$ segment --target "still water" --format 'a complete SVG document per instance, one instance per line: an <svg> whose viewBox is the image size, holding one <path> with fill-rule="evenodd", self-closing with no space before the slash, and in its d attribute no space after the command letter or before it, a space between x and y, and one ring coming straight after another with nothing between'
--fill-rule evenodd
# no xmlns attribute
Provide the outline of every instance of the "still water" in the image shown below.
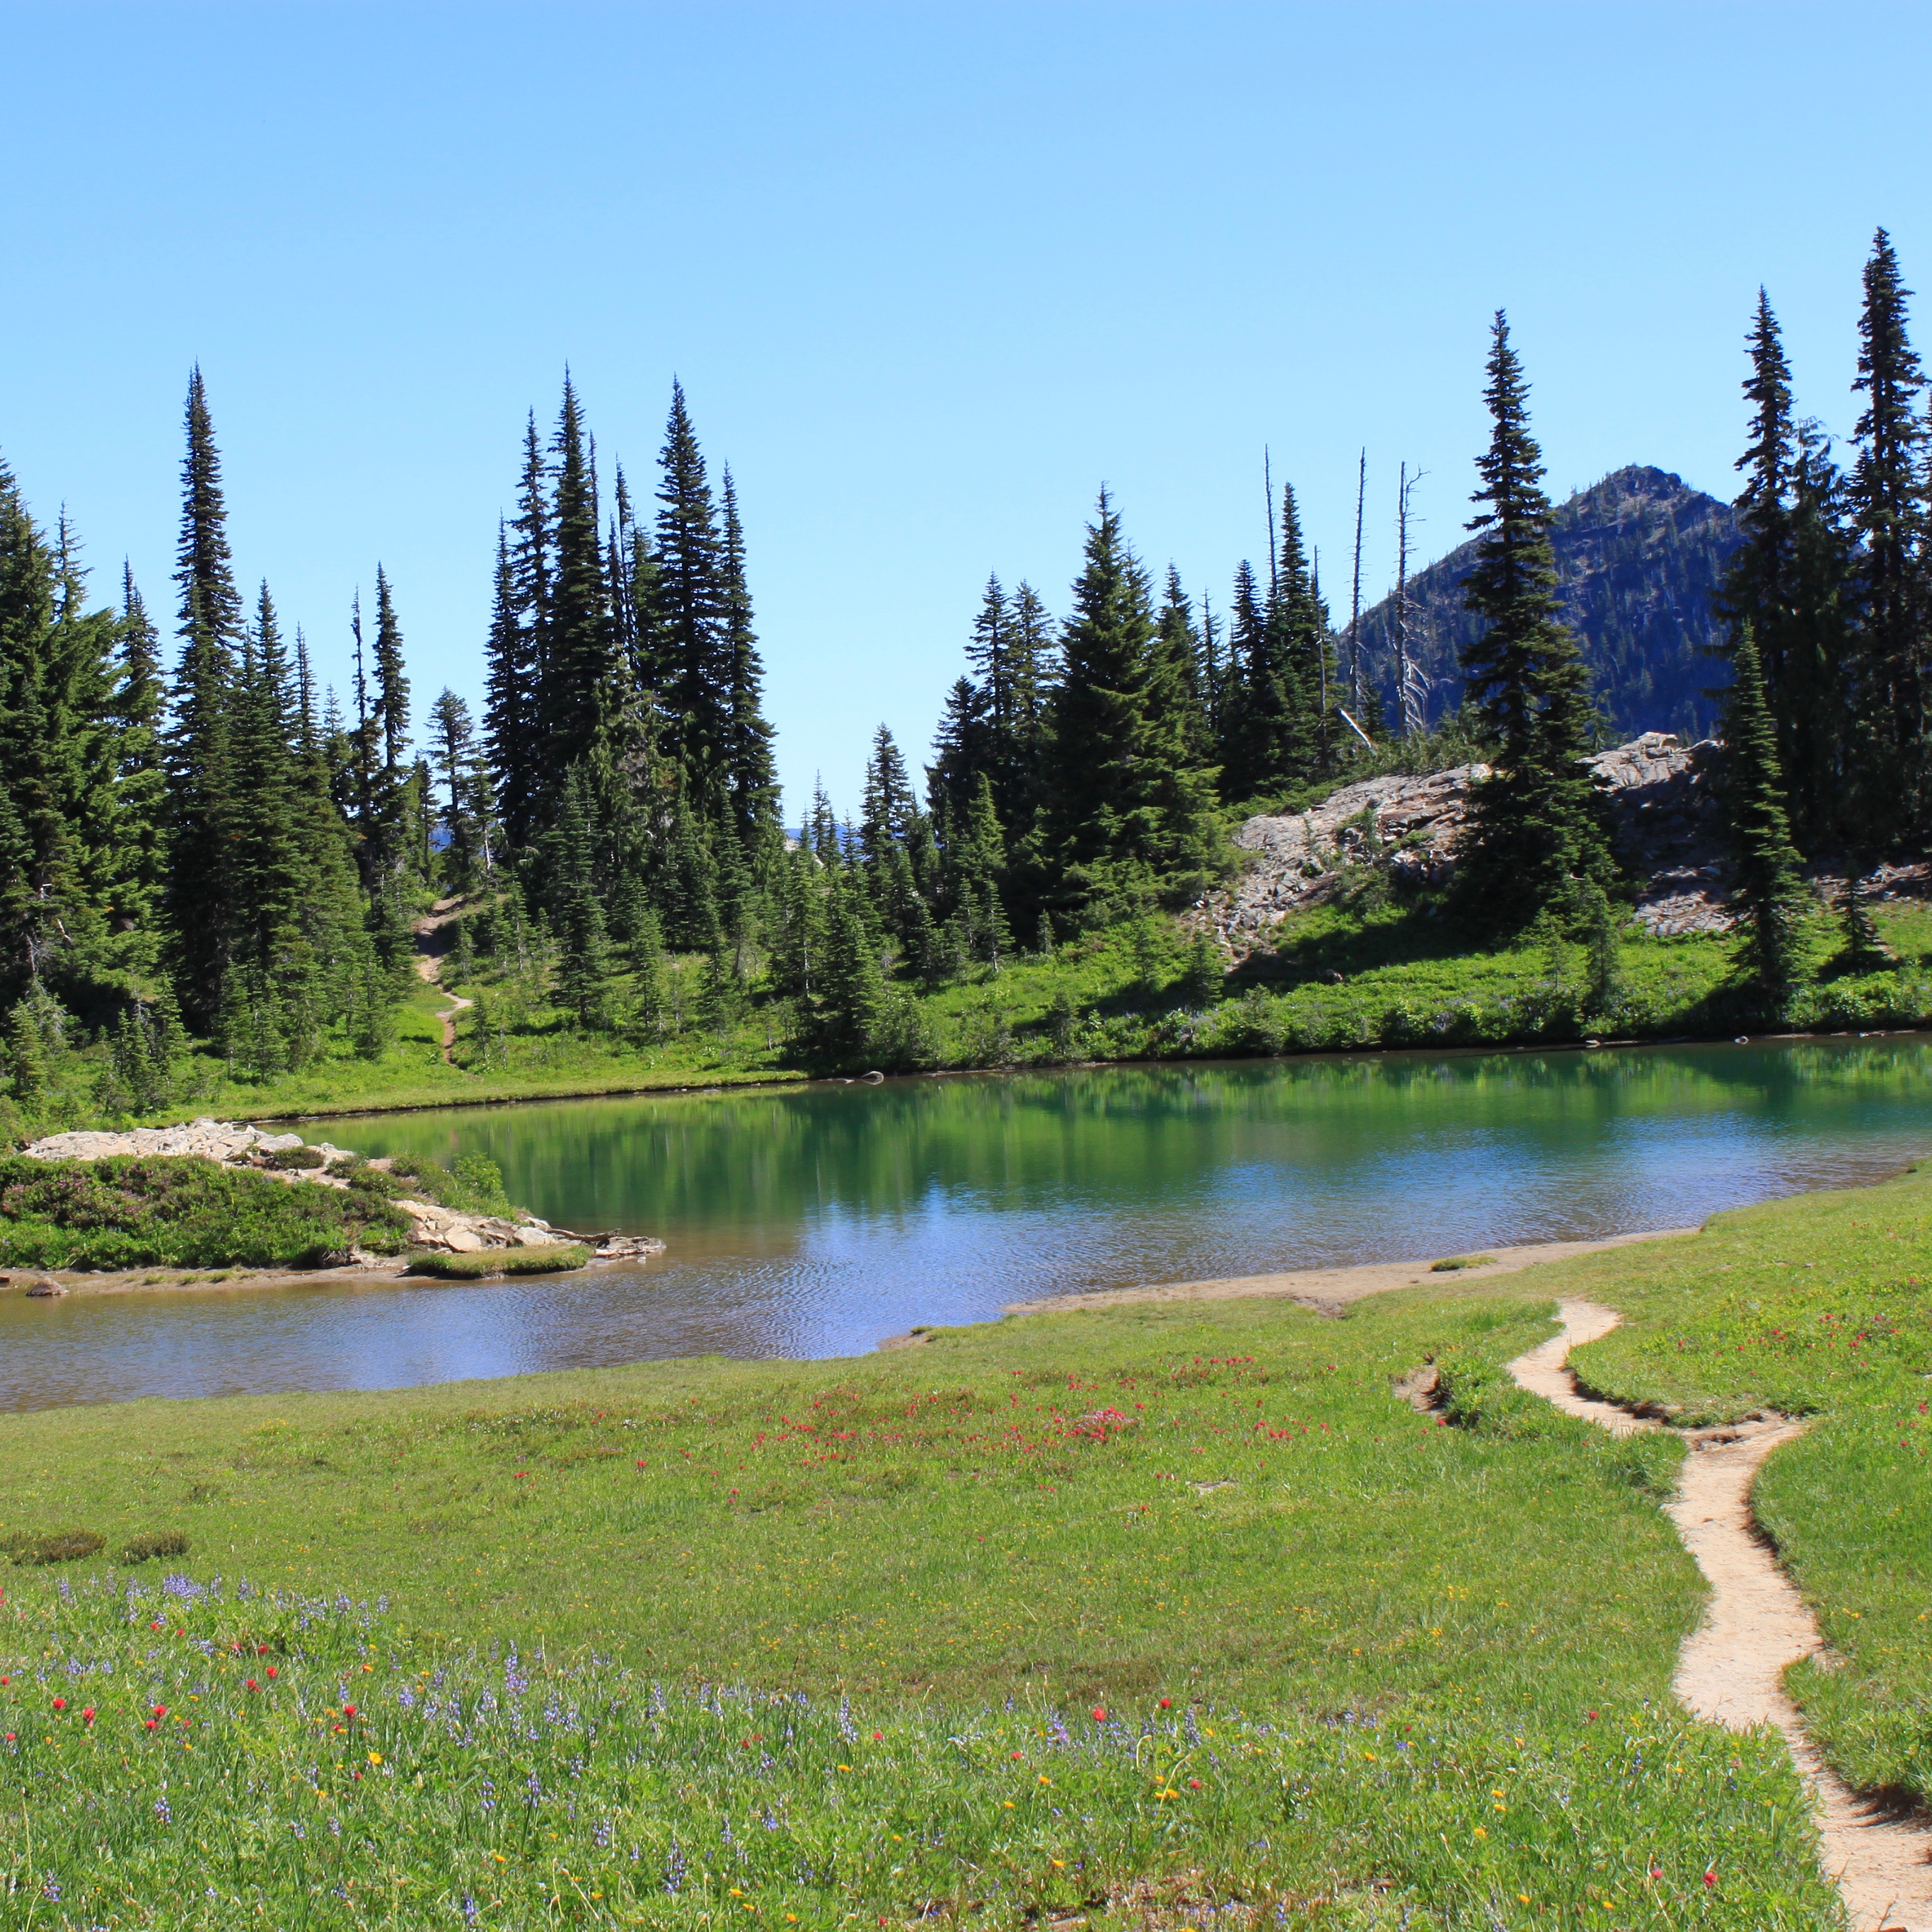
<svg viewBox="0 0 1932 1932"><path fill-rule="evenodd" d="M650 1264L515 1283L315 1287L29 1301L0 1297L0 1409L135 1397L394 1386L711 1352L807 1357L858 1352L908 1327L989 1319L1009 1301L1090 1288L1409 1257L1694 1223L1714 1210L1800 1190L1875 1178L1932 1151L1932 1042L1908 1037L1537 1054L1406 1055L1105 1070L518 1106L330 1122L326 1136L373 1154L490 1155L514 1197L560 1226L657 1234L669 1252Z"/></svg>

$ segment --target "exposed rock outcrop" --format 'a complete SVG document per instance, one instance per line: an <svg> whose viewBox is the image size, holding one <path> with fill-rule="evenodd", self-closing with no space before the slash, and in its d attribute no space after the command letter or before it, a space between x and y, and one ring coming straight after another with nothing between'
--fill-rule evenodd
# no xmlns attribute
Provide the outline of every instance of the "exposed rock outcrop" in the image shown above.
<svg viewBox="0 0 1932 1932"><path fill-rule="evenodd" d="M202 1118L180 1126L115 1132L81 1130L46 1136L20 1150L35 1160L88 1161L118 1156L189 1156L212 1160L225 1166L267 1172L271 1178L291 1184L347 1187L350 1181L339 1169L356 1162L357 1155L326 1142L308 1144L298 1133L268 1134L251 1125ZM664 1243L654 1238L610 1234L581 1235L525 1214L512 1218L458 1210L404 1192L394 1204L412 1222L411 1241L416 1248L466 1253L518 1247L542 1248L568 1244L588 1244L599 1259L642 1258L664 1250ZM322 1158L314 1166L270 1166L269 1158L306 1148ZM368 1165L386 1172L392 1163L380 1159Z"/></svg>
<svg viewBox="0 0 1932 1932"><path fill-rule="evenodd" d="M1196 910L1240 958L1269 943L1273 930L1288 914L1328 902L1379 865L1399 884L1429 886L1444 883L1455 867L1465 834L1469 788L1490 772L1479 764L1420 777L1382 776L1344 786L1306 813L1251 818L1235 835L1234 843L1256 858L1232 886L1205 897ZM1688 747L1669 734L1651 733L1588 760L1607 794L1625 856L1644 879L1634 916L1656 933L1725 931L1734 922L1724 893L1728 868L1721 850L1721 824L1712 785L1714 745L1708 740Z"/></svg>

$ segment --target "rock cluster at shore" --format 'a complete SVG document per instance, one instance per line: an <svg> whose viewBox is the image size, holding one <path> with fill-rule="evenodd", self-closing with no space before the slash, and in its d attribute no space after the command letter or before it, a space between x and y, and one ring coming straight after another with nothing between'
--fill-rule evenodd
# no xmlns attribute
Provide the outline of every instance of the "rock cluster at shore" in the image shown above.
<svg viewBox="0 0 1932 1932"><path fill-rule="evenodd" d="M229 1167L260 1172L288 1184L346 1187L349 1179L339 1170L356 1163L359 1156L328 1142L308 1143L297 1133L269 1134L250 1124L202 1119L164 1128L108 1131L78 1130L46 1136L20 1150L34 1160L89 1161L121 1156L200 1156ZM415 1248L464 1253L519 1247L542 1248L573 1243L589 1245L599 1259L641 1259L664 1250L662 1240L613 1234L584 1236L524 1213L513 1218L465 1212L404 1194L394 1204L412 1222L411 1240ZM266 1166L269 1156L288 1154L307 1147L322 1159L314 1166ZM380 1158L367 1165L386 1172L390 1162Z"/></svg>

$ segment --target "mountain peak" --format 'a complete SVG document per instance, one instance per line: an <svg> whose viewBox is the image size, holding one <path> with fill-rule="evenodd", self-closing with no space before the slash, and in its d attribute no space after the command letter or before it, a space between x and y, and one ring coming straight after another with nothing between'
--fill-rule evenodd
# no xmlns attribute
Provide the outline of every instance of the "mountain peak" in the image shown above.
<svg viewBox="0 0 1932 1932"><path fill-rule="evenodd" d="M1666 730L1690 741L1709 734L1719 707L1707 690L1724 681L1723 668L1709 654L1723 637L1712 602L1731 556L1741 542L1732 507L1654 466L1632 464L1614 471L1556 506L1551 526L1564 618L1578 635L1606 722L1619 739ZM1458 652L1478 634L1478 620L1462 607L1462 585L1475 560L1473 538L1412 576L1409 586L1411 650L1430 684L1427 716L1432 724L1461 703ZM1384 716L1396 716L1394 597L1363 614L1360 635L1370 678L1381 694Z"/></svg>

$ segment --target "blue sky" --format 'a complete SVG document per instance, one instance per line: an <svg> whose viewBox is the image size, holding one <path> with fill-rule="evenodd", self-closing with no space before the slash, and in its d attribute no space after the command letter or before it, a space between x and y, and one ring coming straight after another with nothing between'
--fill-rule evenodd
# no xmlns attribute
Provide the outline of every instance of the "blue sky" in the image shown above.
<svg viewBox="0 0 1932 1932"><path fill-rule="evenodd" d="M922 755L988 572L1030 580L1062 610L1096 489L1111 486L1143 556L1223 601L1234 562L1265 550L1261 452L1299 489L1330 592L1345 604L1358 448L1370 455L1369 589L1391 576L1396 464L1420 465L1424 554L1456 541L1483 433L1480 372L1490 313L1506 306L1534 382L1537 424L1559 494L1638 460L1727 495L1742 431L1741 338L1760 280L1784 320L1804 406L1848 431L1858 272L1876 224L1892 229L1910 280L1932 291L1930 9L1846 4L940 5L1 5L8 190L0 205L0 452L46 520L66 505L105 589L126 554L153 604L167 605L185 375L200 361L224 454L238 567L306 628L326 675L342 677L350 596L383 561L396 586L421 712L442 683L478 694L496 518L509 502L525 411L550 420L567 361L608 464L650 472L674 374L682 378L706 453L736 474L790 812L820 769L838 802L854 806L866 740L881 720Z"/></svg>

